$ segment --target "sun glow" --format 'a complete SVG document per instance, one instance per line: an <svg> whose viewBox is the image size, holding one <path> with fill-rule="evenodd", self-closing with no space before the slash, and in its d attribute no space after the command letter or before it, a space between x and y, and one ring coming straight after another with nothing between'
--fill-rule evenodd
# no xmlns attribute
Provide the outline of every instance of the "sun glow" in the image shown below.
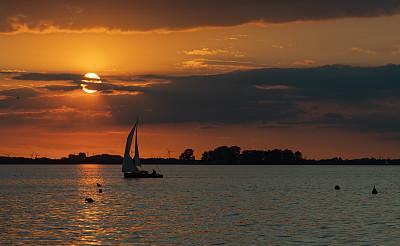
<svg viewBox="0 0 400 246"><path fill-rule="evenodd" d="M87 73L86 75L85 73L85 78L93 79L97 79L100 80L100 78L97 74L93 73Z"/></svg>
<svg viewBox="0 0 400 246"><path fill-rule="evenodd" d="M82 88L82 90L86 92L91 94L97 92L97 90L93 90L85 88L88 86L85 84L81 84Z"/></svg>
<svg viewBox="0 0 400 246"><path fill-rule="evenodd" d="M90 84L97 83L102 83L99 76L97 74L93 73L88 73L84 75L85 79L82 79L81 82L84 82L81 85L83 91L86 91L84 92L92 94L96 92L97 92L97 90L85 88Z"/></svg>

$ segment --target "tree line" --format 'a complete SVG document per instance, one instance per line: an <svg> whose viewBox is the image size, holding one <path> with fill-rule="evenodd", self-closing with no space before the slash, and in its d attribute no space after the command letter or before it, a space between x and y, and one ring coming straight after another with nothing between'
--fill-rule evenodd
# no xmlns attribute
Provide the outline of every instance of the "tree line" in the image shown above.
<svg viewBox="0 0 400 246"><path fill-rule="evenodd" d="M241 151L241 148L237 146L221 146L213 150L205 151L202 155L201 159L203 162L219 164L301 164L304 160L300 151L294 151L287 149L283 150L279 149L269 150L247 150ZM179 160L190 162L195 160L194 151L193 149L187 149L179 156Z"/></svg>
<svg viewBox="0 0 400 246"><path fill-rule="evenodd" d="M242 150L237 146L221 146L213 150L205 151L202 155L201 160L196 160L193 149L186 149L179 157L179 159L173 158L141 158L142 164L231 164L252 164L261 165L292 164L315 165L400 165L400 159L377 159L373 158L347 159L343 159L339 157L318 160L310 159L305 159L300 151L294 151L287 149L283 150L279 149L269 150ZM0 156L0 164L92 164L121 164L123 159L122 156L105 154L89 156L82 152L77 155L71 154L67 157L63 157L60 159L52 159L44 157L39 158L35 157L28 158L20 157Z"/></svg>

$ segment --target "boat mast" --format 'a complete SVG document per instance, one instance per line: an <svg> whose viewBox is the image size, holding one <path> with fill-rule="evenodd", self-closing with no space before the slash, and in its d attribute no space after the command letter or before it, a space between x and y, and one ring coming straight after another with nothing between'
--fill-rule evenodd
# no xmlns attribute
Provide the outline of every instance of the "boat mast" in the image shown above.
<svg viewBox="0 0 400 246"><path fill-rule="evenodd" d="M138 146L137 135L138 135L137 132L137 128L139 127L136 127L135 143L135 152L134 159L136 166L141 166L141 164L139 154ZM138 123L138 118L136 123L137 125Z"/></svg>

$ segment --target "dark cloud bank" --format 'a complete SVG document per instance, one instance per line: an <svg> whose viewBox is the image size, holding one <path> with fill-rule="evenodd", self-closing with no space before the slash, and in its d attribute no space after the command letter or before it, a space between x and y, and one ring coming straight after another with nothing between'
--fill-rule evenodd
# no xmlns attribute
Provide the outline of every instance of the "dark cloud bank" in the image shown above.
<svg viewBox="0 0 400 246"><path fill-rule="evenodd" d="M155 121L178 122L216 122L232 124L239 123L259 123L261 127L288 126L306 124L313 124L319 127L336 128L361 131L382 132L400 132L400 65L391 65L379 67L356 67L337 65L312 68L263 69L244 71L239 71L226 74L207 76L196 76L176 78L170 78L172 82L167 85L161 85L143 90L143 98L155 98L158 102L152 112L148 112L148 117Z"/></svg>
<svg viewBox="0 0 400 246"><path fill-rule="evenodd" d="M50 24L62 29L77 30L89 28L105 27L109 29L146 31L157 29L167 29L171 30L192 28L208 26L234 26L251 22L276 23L311 20L322 20L349 17L370 17L399 14L400 1L396 0L334 0L302 0L285 0L275 1L257 0L235 1L222 0L216 1L205 0L201 1L187 1L179 0L163 1L159 0L139 1L118 0L110 1L86 0L17 0L11 1L1 0L0 19L0 32L12 32L24 25L32 29L45 30Z"/></svg>
<svg viewBox="0 0 400 246"><path fill-rule="evenodd" d="M337 65L310 68L278 68L238 71L225 74L201 76L169 77L150 75L126 78L126 81L164 80L169 82L142 87L108 83L96 84L104 105L96 107L100 110L111 110L112 119L120 124L132 124L138 115L148 123L181 123L190 122L232 124L255 124L261 127L290 127L302 125L312 125L316 127L356 131L400 134L400 65L390 65L378 67L357 67ZM38 92L45 93L52 91L67 91L80 88L72 78L69 85L50 85L45 87L29 89L25 88L0 92L3 96L27 94L30 98L29 108L35 107L35 98ZM46 74L21 74L13 79L43 79ZM13 100L3 99L2 108L12 107ZM54 105L54 102L46 104L44 100L54 100L53 98L45 99L41 97L39 106ZM140 91L139 95L122 94L133 91ZM59 106L65 105L58 101ZM110 81L116 79L109 77Z"/></svg>

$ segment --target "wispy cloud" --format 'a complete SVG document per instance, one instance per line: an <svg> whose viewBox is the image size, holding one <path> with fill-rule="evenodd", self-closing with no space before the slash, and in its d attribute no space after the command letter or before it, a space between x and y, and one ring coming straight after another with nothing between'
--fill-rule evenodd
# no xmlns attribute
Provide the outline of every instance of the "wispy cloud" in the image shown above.
<svg viewBox="0 0 400 246"><path fill-rule="evenodd" d="M212 130L219 129L220 127L216 125L203 125L198 127L197 126L196 130Z"/></svg>
<svg viewBox="0 0 400 246"><path fill-rule="evenodd" d="M216 60L200 58L199 59L187 60L177 64L177 68L181 70L185 70L200 71L212 73L227 72L237 70L245 70L264 67L263 65L256 64L249 62L245 62L229 60Z"/></svg>
<svg viewBox="0 0 400 246"><path fill-rule="evenodd" d="M396 48L390 50L390 53L394 55L399 55L400 53L400 45L397 45Z"/></svg>
<svg viewBox="0 0 400 246"><path fill-rule="evenodd" d="M84 75L79 74L59 73L20 73L20 74L13 77L14 80L20 80L41 81L69 81L79 83L84 79Z"/></svg>
<svg viewBox="0 0 400 246"><path fill-rule="evenodd" d="M62 124L67 121L72 125L78 124L83 119L109 120L113 116L109 110L88 109L76 108L65 106L43 109L28 108L11 111L5 111L4 109L0 109L0 121L8 120L8 124L20 124L27 123L38 126L54 126Z"/></svg>
<svg viewBox="0 0 400 246"><path fill-rule="evenodd" d="M236 41L240 39L248 37L250 35L244 34L234 34L232 35L226 36L221 38L217 38L214 40L221 41Z"/></svg>
<svg viewBox="0 0 400 246"><path fill-rule="evenodd" d="M203 49L186 50L182 50L181 53L188 55L203 56L207 56L220 55L238 57L244 57L244 54L236 50L232 47L221 49L210 49L206 47L201 48Z"/></svg>
<svg viewBox="0 0 400 246"><path fill-rule="evenodd" d="M284 85L254 85L254 87L259 89L266 90L286 90L291 88L291 87Z"/></svg>
<svg viewBox="0 0 400 246"><path fill-rule="evenodd" d="M4 70L0 70L0 73L22 73L27 71L24 70L9 69L2 69Z"/></svg>
<svg viewBox="0 0 400 246"><path fill-rule="evenodd" d="M310 59L304 59L306 60L294 62L293 65L298 66L309 66L314 65L317 63L314 60Z"/></svg>
<svg viewBox="0 0 400 246"><path fill-rule="evenodd" d="M287 48L291 48L294 46L290 43L285 43L283 44L272 44L272 47L275 48L282 49Z"/></svg>
<svg viewBox="0 0 400 246"><path fill-rule="evenodd" d="M351 50L352 51L361 53L368 54L368 55L370 54L374 54L377 52L370 50L364 49L357 47L352 47Z"/></svg>

